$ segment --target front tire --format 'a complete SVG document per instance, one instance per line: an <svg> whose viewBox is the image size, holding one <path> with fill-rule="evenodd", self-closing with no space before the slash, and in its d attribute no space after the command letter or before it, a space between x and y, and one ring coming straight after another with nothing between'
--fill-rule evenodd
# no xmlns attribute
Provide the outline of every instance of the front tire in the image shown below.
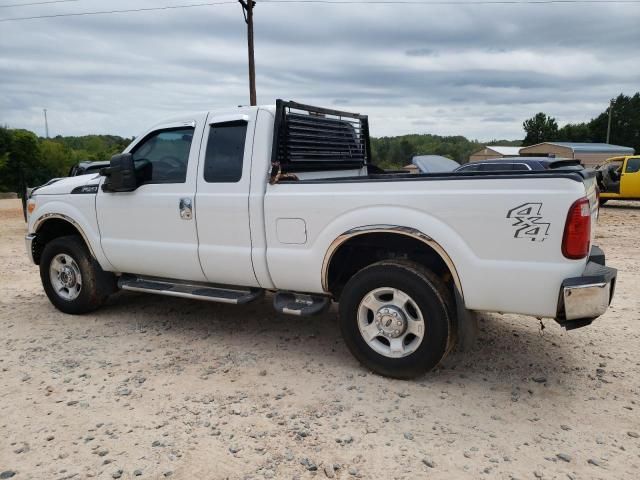
<svg viewBox="0 0 640 480"><path fill-rule="evenodd" d="M449 349L453 334L453 302L450 294L443 282L432 272L415 263L389 260L375 263L356 273L346 284L340 299L340 324L343 337L352 354L365 366L374 372L386 376L403 379L414 378L434 368L445 356Z"/></svg>
<svg viewBox="0 0 640 480"><path fill-rule="evenodd" d="M40 276L46 295L54 306L60 311L70 314L81 314L93 311L100 307L115 289L115 277L110 273L103 271L97 262L90 254L86 246L78 236L66 236L57 238L47 243L43 250L40 262Z"/></svg>

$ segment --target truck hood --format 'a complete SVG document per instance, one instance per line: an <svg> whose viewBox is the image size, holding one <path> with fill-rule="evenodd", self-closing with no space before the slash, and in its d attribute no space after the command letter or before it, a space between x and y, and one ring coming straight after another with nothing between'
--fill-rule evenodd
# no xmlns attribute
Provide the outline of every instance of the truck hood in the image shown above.
<svg viewBox="0 0 640 480"><path fill-rule="evenodd" d="M32 192L33 195L52 195L69 194L75 188L87 185L95 185L99 184L101 180L101 176L96 173L89 173L89 174L63 178L47 185L35 188Z"/></svg>

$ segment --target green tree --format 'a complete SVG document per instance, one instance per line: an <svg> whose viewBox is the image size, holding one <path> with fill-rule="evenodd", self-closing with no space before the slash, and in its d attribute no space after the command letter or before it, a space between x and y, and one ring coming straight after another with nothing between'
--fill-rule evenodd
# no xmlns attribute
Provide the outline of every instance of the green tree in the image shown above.
<svg viewBox="0 0 640 480"><path fill-rule="evenodd" d="M625 146L633 147L637 153L640 153L640 93L636 92L633 96L628 96L621 94L613 100L612 107L612 115L610 143ZM605 109L602 113L588 123L588 127L591 133L591 141L598 142L605 142L608 122L608 109Z"/></svg>
<svg viewBox="0 0 640 480"><path fill-rule="evenodd" d="M556 121L553 117L549 116L542 112L539 112L531 118L523 122L523 127L526 134L522 144L525 146L533 145L539 143L556 140L558 136L558 126Z"/></svg>
<svg viewBox="0 0 640 480"><path fill-rule="evenodd" d="M578 123L576 124L567 124L560 128L558 132L557 139L561 141L578 142L591 142L592 134L589 125L585 123Z"/></svg>
<svg viewBox="0 0 640 480"><path fill-rule="evenodd" d="M43 163L55 176L65 176L73 164L77 163L75 152L61 143L46 139L40 142L40 150Z"/></svg>
<svg viewBox="0 0 640 480"><path fill-rule="evenodd" d="M0 127L0 192L9 190L9 174L8 169L9 161L10 145L12 136L9 129L5 127Z"/></svg>
<svg viewBox="0 0 640 480"><path fill-rule="evenodd" d="M384 169L398 169L410 163L414 155L426 155L433 154L445 156L460 163L466 162L470 154L482 148L483 144L476 141L471 141L462 136L442 136L427 134L412 134L394 137L371 138L372 154L374 164Z"/></svg>
<svg viewBox="0 0 640 480"><path fill-rule="evenodd" d="M39 185L55 177L65 176L73 164L83 160L107 160L114 154L120 152L130 143L131 139L107 135L91 135L80 137L63 137L59 136L52 139L39 138L31 132L24 130L11 129L7 127L0 127L0 191L12 191L21 193L25 185L31 187Z"/></svg>
<svg viewBox="0 0 640 480"><path fill-rule="evenodd" d="M621 94L612 100L612 117L610 143L634 148L636 153L640 153L640 92L636 92L632 97ZM604 111L588 122L571 124L567 124L558 130L555 139L561 141L584 142L602 143L606 142L607 130L609 115L609 107L607 106ZM555 120L540 113L524 123L526 134L529 135L528 124L532 132L545 131L539 125L544 125L546 119ZM545 138L535 140L525 139L524 145L528 145L554 139L555 138Z"/></svg>
<svg viewBox="0 0 640 480"><path fill-rule="evenodd" d="M43 183L50 177L51 173L41 162L38 138L35 134L26 130L14 130L4 129L0 139L1 148L6 149L2 153L6 159L0 175L1 183L0 187L4 190L19 192L23 192L26 185L37 185Z"/></svg>

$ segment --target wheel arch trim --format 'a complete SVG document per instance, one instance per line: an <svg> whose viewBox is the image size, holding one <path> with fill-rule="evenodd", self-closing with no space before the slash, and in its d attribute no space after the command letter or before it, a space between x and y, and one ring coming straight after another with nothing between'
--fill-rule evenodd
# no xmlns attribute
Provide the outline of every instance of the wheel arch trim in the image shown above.
<svg viewBox="0 0 640 480"><path fill-rule="evenodd" d="M48 220L57 219L65 221L75 228L79 233L83 239L84 242L89 250L91 256L95 259L97 258L88 237L78 222L77 222L72 218L66 215L58 213L46 213L41 216L34 222L32 230L36 235L40 229Z"/></svg>
<svg viewBox="0 0 640 480"><path fill-rule="evenodd" d="M401 235L410 237L420 241L434 250L446 264L452 276L455 285L461 298L464 299L460 278L454 263L443 247L431 237L416 229L409 227L394 225L371 225L353 228L340 235L331 243L324 256L321 275L322 287L325 292L329 292L329 268L334 255L339 248L347 241L357 236L373 233L388 233Z"/></svg>

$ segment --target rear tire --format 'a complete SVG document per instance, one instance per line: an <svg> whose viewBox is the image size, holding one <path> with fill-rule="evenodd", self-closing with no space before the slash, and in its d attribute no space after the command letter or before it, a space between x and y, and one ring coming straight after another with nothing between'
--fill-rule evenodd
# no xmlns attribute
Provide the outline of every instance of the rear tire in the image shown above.
<svg viewBox="0 0 640 480"><path fill-rule="evenodd" d="M454 317L453 300L443 281L430 271L418 264L406 261L387 260L375 263L356 273L345 285L340 301L340 326L344 340L352 354L366 367L376 373L394 378L409 379L420 375L434 368L446 355L453 340Z"/></svg>
<svg viewBox="0 0 640 480"><path fill-rule="evenodd" d="M46 295L54 306L60 311L70 314L81 314L93 311L100 307L112 292L116 291L116 281L114 275L104 271L90 253L81 238L77 236L67 236L57 238L47 243L43 250L40 261L40 276Z"/></svg>

